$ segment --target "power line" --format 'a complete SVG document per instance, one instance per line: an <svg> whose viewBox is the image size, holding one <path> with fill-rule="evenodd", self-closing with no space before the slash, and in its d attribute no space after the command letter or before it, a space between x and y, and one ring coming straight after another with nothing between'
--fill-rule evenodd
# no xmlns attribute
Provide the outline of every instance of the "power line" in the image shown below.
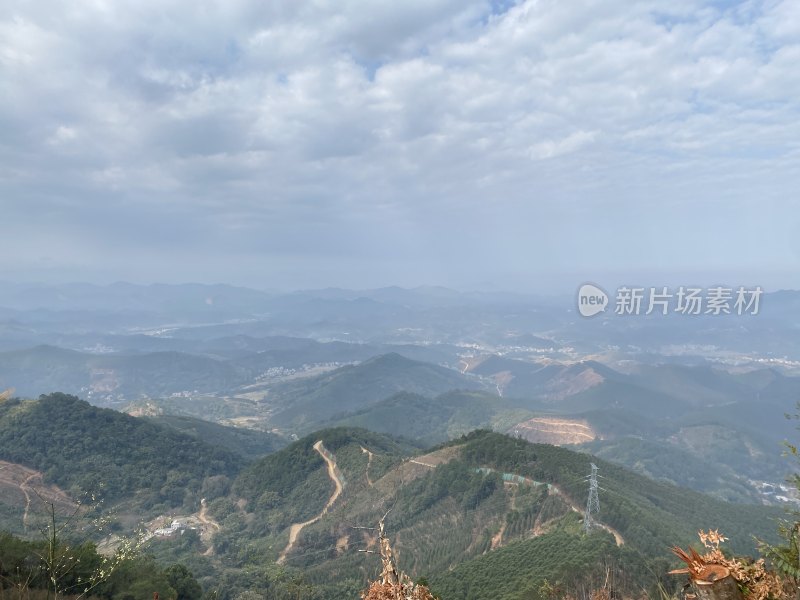
<svg viewBox="0 0 800 600"><path fill-rule="evenodd" d="M591 463L591 473L589 476L589 493L584 518L584 532L589 533L594 523L592 515L599 513L600 509L597 476L598 468L594 463Z"/></svg>

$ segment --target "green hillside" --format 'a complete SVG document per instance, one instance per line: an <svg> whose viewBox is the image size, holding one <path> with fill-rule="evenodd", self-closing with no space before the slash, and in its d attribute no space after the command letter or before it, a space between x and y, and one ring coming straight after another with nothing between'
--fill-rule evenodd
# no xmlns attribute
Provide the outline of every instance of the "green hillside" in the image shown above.
<svg viewBox="0 0 800 600"><path fill-rule="evenodd" d="M275 424L300 426L308 428L325 422L337 416L375 404L398 392L407 392L428 396L434 396L455 389L476 389L480 386L472 379L450 369L428 363L411 360L394 353L376 357L353 366L347 366L316 377L282 383L271 388L269 401L276 411L272 419Z"/></svg>
<svg viewBox="0 0 800 600"><path fill-rule="evenodd" d="M507 400L475 391L450 391L431 398L402 392L348 416L352 423L384 426L385 434L351 426L322 429L278 450L275 436L179 417L139 418L92 406L71 395L53 394L34 401L10 400L0 403L0 458L43 471L46 479L72 492L102 489L109 500L139 514L198 514L200 496L206 498L207 515L219 525L211 532L188 531L174 539L153 539L148 551L164 563L186 563L219 600L233 600L247 588L312 600L352 598L380 571L377 556L358 551L375 549L376 535L369 528L388 510L387 526L401 568L415 577L427 577L444 600L506 600L541 597L550 585L572 592L592 584L610 568L623 595L650 589L671 565L670 546L694 543L698 529L718 529L731 539L727 547L737 554L753 554L754 536L773 540L780 509L750 504L733 504L662 481L657 481L589 454L477 430L424 451L408 439L445 438L517 408ZM597 450L640 457L642 472L669 472L677 461L685 466L672 480L700 478L708 464L692 464L690 454L670 453L659 443L622 439ZM581 525L591 461L598 465L601 477L599 525L587 536ZM747 494L730 481L731 494ZM272 452L249 463L245 457Z"/></svg>
<svg viewBox="0 0 800 600"><path fill-rule="evenodd" d="M222 425L190 416L162 415L147 419L158 425L166 426L194 437L210 445L221 447L231 451L249 460L260 458L286 446L287 442L284 438L272 433Z"/></svg>
<svg viewBox="0 0 800 600"><path fill-rule="evenodd" d="M775 528L772 519L782 516L781 509L752 505L728 503L688 489L650 479L622 467L585 454L549 445L533 444L488 432L476 432L466 437L462 455L469 462L506 470L558 485L563 492L580 506L586 494L585 476L589 473L591 461L597 464L603 477L601 497L601 521L620 532L628 544L651 556L656 556L678 541L688 543L694 541L696 530L710 528L723 530L732 540L732 549L744 553L753 552L752 535L770 536Z"/></svg>
<svg viewBox="0 0 800 600"><path fill-rule="evenodd" d="M516 423L531 417L532 413L510 401L486 392L476 391L451 391L432 398L404 392L392 396L375 404L337 420L336 425L360 427L383 433L402 432L403 436L428 444L440 443L478 428L486 428L495 426L499 429L507 429Z"/></svg>
<svg viewBox="0 0 800 600"><path fill-rule="evenodd" d="M74 396L56 393L34 400L10 400L0 403L0 459L21 464L43 472L46 481L55 483L77 496L82 492L100 493L110 500L119 500L135 496L145 507L157 505L168 507L195 502L204 477L218 475L234 476L244 464L244 459L231 451L210 445L197 438L151 422L107 409L96 408Z"/></svg>
<svg viewBox="0 0 800 600"><path fill-rule="evenodd" d="M607 567L613 575L613 587L618 594L631 597L653 587L657 577L666 571L666 561L648 561L631 549L617 547L611 535L577 536L562 528L535 538L517 542L460 564L452 570L432 575L430 579L434 591L446 600L512 600L532 598L546 599L552 594L576 597L578 591L598 589L604 584Z"/></svg>
<svg viewBox="0 0 800 600"><path fill-rule="evenodd" d="M629 381L605 380L597 385L567 397L558 404L559 411L573 413L593 410L612 409L619 409L658 418L666 418L682 414L691 408L689 403L661 392L647 389Z"/></svg>
<svg viewBox="0 0 800 600"><path fill-rule="evenodd" d="M415 577L428 576L443 598L490 599L520 598L519 592L542 584L544 579L577 585L576 568L583 566L580 577L592 578L610 560L634 591L651 585L668 569L670 545L694 543L698 529L718 528L731 538L730 549L742 553L753 553L752 534L771 539L780 510L760 506L731 504L666 483L655 481L588 455L547 445L539 445L481 430L409 459L411 448L389 437L356 429L339 428L317 432L249 466L235 479L232 496L213 499L210 509L223 526L213 544L226 569L258 570L279 559L314 591L303 597L325 599L351 596L380 569L375 556L357 552L375 545L374 533L351 526L372 525L391 507L387 524L401 567ZM580 509L586 498L586 476L591 460L598 464L602 478L600 522L603 526L587 537L582 533ZM321 454L313 447L320 440L344 487L328 512L321 512L336 491ZM294 544L287 546L291 524L305 523ZM514 484L503 483L503 473L527 478ZM498 588L491 585L499 577L504 583ZM612 531L624 545L617 546Z"/></svg>
<svg viewBox="0 0 800 600"><path fill-rule="evenodd" d="M715 496L721 499L733 502L759 503L761 499L743 477L728 465L702 458L677 445L634 437L623 437L612 440L598 440L581 446L586 450L609 461L625 466L638 473Z"/></svg>
<svg viewBox="0 0 800 600"><path fill-rule="evenodd" d="M251 507L261 502L261 508L265 508L269 498L269 508L277 507L286 508L287 499L297 495L299 489L308 490L310 478L322 479L323 492L329 491L329 482L322 472L325 466L323 459L313 448L315 442L321 439L330 452L339 452L345 448L349 449L365 447L381 457L374 466L372 475L377 476L402 457L418 449L402 441L361 429L340 427L328 429L312 434L292 444L286 448L250 465L241 472L234 483L234 494L246 499ZM319 509L325 502L315 502L312 497L296 497L297 502L291 502L292 512L309 513ZM350 465L345 460L340 467L349 469Z"/></svg>

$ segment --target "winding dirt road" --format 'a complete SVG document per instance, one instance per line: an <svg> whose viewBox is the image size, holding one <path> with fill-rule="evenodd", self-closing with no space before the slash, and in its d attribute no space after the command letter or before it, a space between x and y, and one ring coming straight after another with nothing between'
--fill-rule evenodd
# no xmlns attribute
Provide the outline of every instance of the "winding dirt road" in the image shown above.
<svg viewBox="0 0 800 600"><path fill-rule="evenodd" d="M507 526L507 520L504 515L500 530L498 532L491 540L491 551L502 546L503 537ZM511 486L510 511L514 511L516 508L516 492L518 488L517 486Z"/></svg>
<svg viewBox="0 0 800 600"><path fill-rule="evenodd" d="M19 489L23 492L26 500L26 505L23 514L23 526L24 530L27 530L28 518L31 501L30 495L28 489L28 483L33 479L39 477L39 473L35 473L30 475L19 485Z"/></svg>
<svg viewBox="0 0 800 600"><path fill-rule="evenodd" d="M368 461L366 469L366 479L369 486L373 488L373 483L369 475L369 470L373 457L374 456L372 452L362 446L361 447L362 453L366 453L368 456Z"/></svg>
<svg viewBox="0 0 800 600"><path fill-rule="evenodd" d="M219 531L222 527L214 520L207 517L207 503L205 498L201 498L201 510L197 513L197 517L200 522L209 528L204 531L208 533L204 537L201 533L201 538L206 537L203 541L207 543L208 547L203 556L210 556L214 553L212 541L213 531Z"/></svg>
<svg viewBox="0 0 800 600"><path fill-rule="evenodd" d="M551 483L548 487L551 491L558 495L564 500L571 510L583 516L584 511L578 504L558 486ZM617 530L606 524L596 521L595 524L602 529L610 533L614 537L617 546L623 546L625 542L624 538ZM496 544L500 544L502 540L502 536L504 532L505 526L503 525L499 534L495 536L492 541L492 550ZM536 485L536 482L527 477L523 479L527 482ZM518 482L505 482L506 485L518 486ZM413 460L418 464L425 464Z"/></svg>
<svg viewBox="0 0 800 600"><path fill-rule="evenodd" d="M328 475L335 485L335 489L322 511L315 517L305 522L301 523L292 524L290 528L289 541L277 560L277 564L283 564L288 554L293 548L298 537L303 528L316 522L322 518L329 510L338 498L343 490L343 485L336 472L336 465L335 458L324 447L321 439L315 443L313 447L326 462Z"/></svg>
<svg viewBox="0 0 800 600"><path fill-rule="evenodd" d="M594 522L597 526L611 534L615 538L616 546L623 546L625 543L623 536L615 529L610 526L595 520ZM584 510L573 501L572 499L556 486L552 486L552 489L564 499L572 511L582 515L584 514Z"/></svg>

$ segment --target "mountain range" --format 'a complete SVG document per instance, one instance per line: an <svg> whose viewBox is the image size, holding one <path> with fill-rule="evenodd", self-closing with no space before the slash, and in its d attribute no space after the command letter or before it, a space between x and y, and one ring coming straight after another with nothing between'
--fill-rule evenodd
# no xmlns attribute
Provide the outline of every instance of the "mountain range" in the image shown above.
<svg viewBox="0 0 800 600"><path fill-rule="evenodd" d="M73 496L82 486L102 484L109 502L148 519L162 513L205 515L199 523L215 523L214 531L155 539L149 544L154 556L186 563L205 586L227 600L252 585L252 573L261 573L261 585L285 586L284 572L309 590L305 598L333 599L354 594L380 570L377 559L358 550L374 548L376 537L368 528L388 511L387 523L400 566L415 577L425 576L441 597L460 599L517 598L520 589L530 590L555 580L572 589L599 577L609 560L620 573L620 587L630 591L655 585L669 565L667 546L692 542L696 529L718 528L730 537L733 552L753 552L752 535L771 540L781 508L731 503L652 479L584 453L479 430L427 449L400 438L352 427L325 428L258 459L254 444L218 425L204 425L187 420L137 418L92 406L71 396L56 394L34 401L6 400L0 413L0 459L41 473L41 485L58 485ZM587 474L593 461L603 477L597 525L587 536L582 526Z"/></svg>

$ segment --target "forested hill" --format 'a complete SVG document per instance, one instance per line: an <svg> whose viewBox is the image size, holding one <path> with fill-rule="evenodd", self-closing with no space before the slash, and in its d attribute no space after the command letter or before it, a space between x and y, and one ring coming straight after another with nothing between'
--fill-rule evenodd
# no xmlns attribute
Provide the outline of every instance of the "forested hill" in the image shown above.
<svg viewBox="0 0 800 600"><path fill-rule="evenodd" d="M214 446L225 448L250 460L261 458L287 445L286 439L273 433L238 427L228 426L185 415L161 415L147 418L155 424L165 426L192 436Z"/></svg>
<svg viewBox="0 0 800 600"><path fill-rule="evenodd" d="M381 570L378 560L357 551L375 542L371 534L354 531L352 524L373 525L390 508L386 524L401 567L413 577L427 576L442 598L481 600L518 598L517 591L542 584L543 578L576 584L576 568L585 567L580 576L597 577L609 559L630 575L630 590L642 590L670 568L669 546L695 543L698 529L719 529L732 539L727 547L736 553L754 554L753 536L773 540L781 509L752 505L731 504L669 484L660 483L584 453L526 441L487 431L476 431L450 443L420 452L386 436L361 429L343 427L318 431L248 466L237 477L228 496L209 497L209 511L224 527L214 540L214 550L237 568L255 569L276 561L298 571L322 599L355 597L365 575ZM599 465L601 476L599 526L587 537L581 523L591 461ZM492 582L496 576L510 583L500 594ZM335 463L335 474L326 468L326 459Z"/></svg>
<svg viewBox="0 0 800 600"><path fill-rule="evenodd" d="M114 500L135 495L147 506L157 504L176 506L198 493L204 477L216 475L234 476L244 464L244 459L234 452L210 445L197 438L151 422L111 410L98 408L74 396L54 392L37 400L8 400L0 404L0 459L21 464L44 472L45 480L59 485L74 494L85 492L102 493L106 498Z"/></svg>
<svg viewBox="0 0 800 600"><path fill-rule="evenodd" d="M486 431L477 431L447 445L458 449L461 459L471 465L482 465L500 471L521 474L534 480L552 484L561 497L580 510L585 502L590 462L598 465L601 476L600 509L596 520L601 523L597 536L570 535L569 527L555 527L532 538L522 537L498 551L471 557L454 568L437 572L430 577L434 589L448 600L520 598L519 593L535 596L546 581L560 581L570 588L582 584L592 585L593 579L603 574L598 565L611 565L620 570L619 586L650 585L670 568L669 546L694 543L698 529L718 529L731 539L726 546L737 554L755 555L754 536L774 540L778 520L784 513L780 508L727 503L687 489L655 481L589 455L553 446L531 443ZM609 527L625 541L623 545L615 544L613 538L602 531L603 526ZM520 518L512 510L510 523ZM580 514L573 511L576 521Z"/></svg>
<svg viewBox="0 0 800 600"><path fill-rule="evenodd" d="M590 455L546 444L534 444L488 431L477 431L449 444L461 446L461 456L468 462L524 475L535 480L555 484L580 507L585 501L587 486L586 480L592 462L599 466L601 477L601 520L616 529L631 543L647 554L658 555L677 538L692 541L698 529L722 529L732 539L732 548L741 553L748 553L754 550L752 535L769 536L775 532L774 519L783 515L781 508L731 503L667 483L656 481Z"/></svg>
<svg viewBox="0 0 800 600"><path fill-rule="evenodd" d="M317 441L322 441L328 451L336 453L343 449L357 449L356 456L365 454L367 448L378 458L370 465L376 475L387 467L419 449L401 440L359 428L338 427L318 431L295 442L289 446L250 465L242 471L234 483L234 493L255 504L265 492L274 498L273 504L278 505L292 497L292 493L305 484L312 475L319 477L326 464L313 447ZM296 498L288 502L296 505L300 499ZM363 476L360 470L354 478ZM323 488L327 478L323 476Z"/></svg>
<svg viewBox="0 0 800 600"><path fill-rule="evenodd" d="M408 392L432 397L455 389L476 389L481 386L475 379L464 375L457 371L428 363L412 360L395 353L389 353L365 361L357 365L351 365L314 377L289 381L275 386L270 392L277 411L272 417L274 424L291 425L305 429L316 428L337 416L373 405L398 392Z"/></svg>

